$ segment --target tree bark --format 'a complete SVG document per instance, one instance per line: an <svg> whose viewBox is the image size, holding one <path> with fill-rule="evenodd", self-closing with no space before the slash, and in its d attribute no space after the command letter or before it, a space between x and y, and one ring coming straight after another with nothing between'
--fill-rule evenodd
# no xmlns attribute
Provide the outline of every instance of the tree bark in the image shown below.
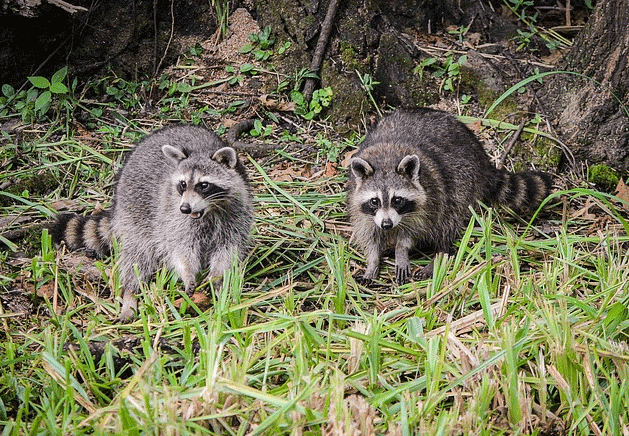
<svg viewBox="0 0 629 436"><path fill-rule="evenodd" d="M561 75L555 76L545 84L546 94L542 96L542 100L555 120L558 132L573 152L578 161L592 163L603 163L622 171L629 170L629 65L629 0L600 0L595 8L587 24L577 37L564 62L563 69L581 74L585 77Z"/></svg>

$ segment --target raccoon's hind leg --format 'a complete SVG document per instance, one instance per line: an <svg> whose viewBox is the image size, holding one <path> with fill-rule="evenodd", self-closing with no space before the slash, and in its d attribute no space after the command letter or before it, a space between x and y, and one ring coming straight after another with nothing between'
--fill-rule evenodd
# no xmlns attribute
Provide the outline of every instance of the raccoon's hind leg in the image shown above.
<svg viewBox="0 0 629 436"><path fill-rule="evenodd" d="M449 236L445 237L443 242L436 247L435 253L432 259L429 264L421 268L414 273L413 278L417 280L422 280L429 279L433 277L435 257L439 256L450 255L450 256L454 254L454 238L451 234L456 234L454 230Z"/></svg>
<svg viewBox="0 0 629 436"><path fill-rule="evenodd" d="M424 266L418 270L414 273L413 278L417 280L424 280L432 278L433 274L434 266L434 262L435 260L433 256L433 258L429 264ZM436 253L435 257L441 254L443 253Z"/></svg>

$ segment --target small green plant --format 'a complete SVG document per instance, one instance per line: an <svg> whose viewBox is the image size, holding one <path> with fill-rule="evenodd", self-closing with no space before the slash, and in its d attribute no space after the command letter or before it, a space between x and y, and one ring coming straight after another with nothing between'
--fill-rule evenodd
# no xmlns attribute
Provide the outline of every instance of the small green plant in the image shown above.
<svg viewBox="0 0 629 436"><path fill-rule="evenodd" d="M49 281L54 278L54 273L51 269L51 265L54 264L55 252L52 246L51 238L47 229L43 229L41 236L41 256L34 257L31 261L31 269L32 279L34 282L36 288L38 288Z"/></svg>
<svg viewBox="0 0 629 436"><path fill-rule="evenodd" d="M469 30L469 27L461 26L456 29L448 31L448 33L453 35L457 35L458 39L458 44L462 46L464 45L464 38Z"/></svg>
<svg viewBox="0 0 629 436"><path fill-rule="evenodd" d="M247 44L239 49L240 53L252 53L256 60L266 60L273 54L272 47L275 43L275 39L272 35L271 29L268 25L265 29L255 34L250 34L249 39L252 43Z"/></svg>
<svg viewBox="0 0 629 436"><path fill-rule="evenodd" d="M296 90L291 91L290 95L291 101L296 103L295 113L307 120L311 120L322 112L324 108L328 107L333 96L333 92L330 86L325 88L314 90L311 101L308 102L300 91Z"/></svg>
<svg viewBox="0 0 629 436"><path fill-rule="evenodd" d="M424 70L428 67L438 63L438 59L433 57L431 57L423 60L422 60L420 64L416 66L413 70L413 74L417 74L420 76L420 80L423 79Z"/></svg>
<svg viewBox="0 0 629 436"><path fill-rule="evenodd" d="M423 78L423 73L425 68L430 67L434 68L433 76L442 79L440 87L447 91L455 92L455 85L458 85L461 79L461 67L467 60L467 55L462 55L457 59L455 59L454 53L446 53L446 58L443 65L439 65L437 58L429 58L425 59L418 65L414 68L413 73L418 74Z"/></svg>
<svg viewBox="0 0 629 436"><path fill-rule="evenodd" d="M531 25L531 31L523 31L517 28L517 35L511 38L516 42L517 46L516 50L520 50L529 47L532 37L538 32Z"/></svg>
<svg viewBox="0 0 629 436"><path fill-rule="evenodd" d="M307 68L303 68L298 71L296 71L292 77L288 77L284 80L279 83L276 92L277 94L281 94L283 91L289 87L291 83L293 84L292 91L299 91L302 87L303 84L306 79L319 79L318 75L314 72Z"/></svg>
<svg viewBox="0 0 629 436"><path fill-rule="evenodd" d="M520 16L521 20L527 18L526 8L534 5L534 2L531 0L509 0L509 3L507 5L513 12ZM536 17L530 17L528 18L533 18L533 21L535 21Z"/></svg>
<svg viewBox="0 0 629 436"><path fill-rule="evenodd" d="M354 145L353 139L355 135L353 133L351 138L347 140L341 141L331 141L323 136L321 133L317 133L315 140L318 149L325 153L327 161L332 162L338 162L341 151L345 149L349 145Z"/></svg>
<svg viewBox="0 0 629 436"><path fill-rule="evenodd" d="M441 77L442 81L441 85L445 91L455 92L455 83L460 82L461 66L467 61L467 56L465 55L460 56L458 60L455 61L454 54L447 55L447 57L443 67L432 74L436 77Z"/></svg>
<svg viewBox="0 0 629 436"><path fill-rule="evenodd" d="M271 29L268 25L265 29L257 33L251 34L248 37L250 42L239 49L239 53L251 53L256 60L266 61L273 53L272 47L275 45L275 38L272 34ZM291 46L291 41L287 41L278 49L277 53L281 55Z"/></svg>
<svg viewBox="0 0 629 436"><path fill-rule="evenodd" d="M373 96L372 92L376 85L380 84L380 82L374 80L373 76L367 73L362 74L356 69L356 74L357 74L362 86L368 94L369 98L373 105L376 110L381 117L382 113L377 104Z"/></svg>
<svg viewBox="0 0 629 436"><path fill-rule="evenodd" d="M189 51L190 55L194 57L200 57L201 55L205 50L199 43L194 44L196 45L190 47L188 51Z"/></svg>
<svg viewBox="0 0 629 436"><path fill-rule="evenodd" d="M70 89L63 83L67 76L67 67L63 67L53 74L50 80L42 76L35 76L27 77L32 86L29 90L16 91L11 85L5 83L2 87L2 95L0 98L0 116L9 116L11 107L20 114L24 122L30 123L36 120L43 119L54 105L59 109L66 109L67 112L72 112L77 103L73 97L73 92L77 85L76 78Z"/></svg>
<svg viewBox="0 0 629 436"><path fill-rule="evenodd" d="M537 13L533 15L528 14L527 7L534 6L534 2L530 0L502 0L507 8L523 23L531 30L525 31L518 30L518 34L513 38L518 45L518 50L528 47L532 37L536 35L545 41L548 48L552 50L561 46L570 47L573 43L552 30L549 31L535 26L537 19Z"/></svg>
<svg viewBox="0 0 629 436"><path fill-rule="evenodd" d="M254 128L250 131L250 135L254 137L258 137L263 138L271 135L273 131L273 127L271 125L263 126L262 122L258 119L257 118L254 122Z"/></svg>
<svg viewBox="0 0 629 436"><path fill-rule="evenodd" d="M230 65L229 65L225 67L225 71L231 74L232 74L228 82L231 85L242 85L244 78L241 74L237 74L234 67Z"/></svg>
<svg viewBox="0 0 629 436"><path fill-rule="evenodd" d="M102 95L103 91L113 100L108 103L111 105L120 105L126 109L132 109L139 108L150 92L154 82L146 80L138 82L132 81L128 81L118 77L107 76L93 82L90 86L94 93ZM162 76L157 86L160 90L166 88L171 85L166 76Z"/></svg>

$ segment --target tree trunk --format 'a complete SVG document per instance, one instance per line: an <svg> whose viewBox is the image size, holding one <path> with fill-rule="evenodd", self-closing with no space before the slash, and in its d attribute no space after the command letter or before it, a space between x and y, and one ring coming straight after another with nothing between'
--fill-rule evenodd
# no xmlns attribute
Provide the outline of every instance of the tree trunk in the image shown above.
<svg viewBox="0 0 629 436"><path fill-rule="evenodd" d="M592 163L603 163L622 171L629 169L629 43L629 0L601 0L597 5L584 29L580 32L564 62L564 69L582 74L588 78L562 75L555 76L545 84L546 94L542 99L556 121L557 131L572 151L577 161Z"/></svg>

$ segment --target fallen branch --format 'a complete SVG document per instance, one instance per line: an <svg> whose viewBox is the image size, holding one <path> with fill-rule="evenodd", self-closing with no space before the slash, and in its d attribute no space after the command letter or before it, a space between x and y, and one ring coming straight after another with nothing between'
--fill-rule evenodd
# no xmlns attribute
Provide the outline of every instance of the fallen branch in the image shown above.
<svg viewBox="0 0 629 436"><path fill-rule="evenodd" d="M310 67L311 72L318 73L321 68L321 66L329 38L333 21L339 4L339 0L331 0L324 20L321 29L320 34ZM315 79L312 78L308 78L305 83L303 95L309 101L314 90L315 83Z"/></svg>

